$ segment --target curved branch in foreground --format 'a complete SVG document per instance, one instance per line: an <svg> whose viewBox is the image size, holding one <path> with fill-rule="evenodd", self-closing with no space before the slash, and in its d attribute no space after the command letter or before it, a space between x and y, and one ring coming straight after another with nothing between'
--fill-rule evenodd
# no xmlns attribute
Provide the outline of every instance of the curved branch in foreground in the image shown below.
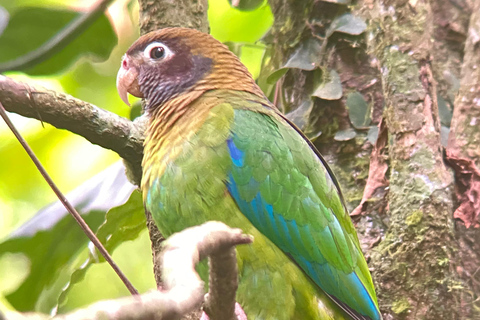
<svg viewBox="0 0 480 320"><path fill-rule="evenodd" d="M131 165L134 173L134 180L139 182L141 174L141 161L143 153L143 139L144 125L142 116L139 121L133 122L120 116L68 95L43 88L35 88L25 83L19 82L5 76L0 75L0 100L7 111L16 113L26 117L33 118L46 122L60 129L65 129L82 136L93 143L116 152Z"/></svg>
<svg viewBox="0 0 480 320"><path fill-rule="evenodd" d="M55 316L54 320L83 320L87 319L102 320L165 320L179 319L183 316L200 307L204 299L204 284L196 272L195 267L203 258L210 257L210 261L218 265L229 267L236 264L235 245L248 244L253 241L253 237L243 234L240 229L232 229L219 222L208 222L200 226L190 228L173 235L163 243L163 253L161 257L164 286L160 291L152 291L139 296L120 298L120 299L98 302L86 308L68 314ZM44 319L47 315L35 314L7 314L4 319ZM235 272L229 272L229 278L223 278L223 283L236 283L237 274L235 268ZM236 286L222 286L221 290L227 290L235 296ZM234 298L229 302L233 307L235 303ZM211 272L216 272L212 268Z"/></svg>

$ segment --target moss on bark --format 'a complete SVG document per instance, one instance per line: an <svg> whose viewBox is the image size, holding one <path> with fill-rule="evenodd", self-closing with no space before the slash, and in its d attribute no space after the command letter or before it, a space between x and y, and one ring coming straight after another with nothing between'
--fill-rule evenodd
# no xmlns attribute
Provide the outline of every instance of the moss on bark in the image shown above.
<svg viewBox="0 0 480 320"><path fill-rule="evenodd" d="M389 227L385 238L371 256L374 275L379 283L379 299L383 310L387 310L396 319L459 319L468 317L461 308L462 293L466 285L455 272L458 245L455 239L452 215L453 207L453 177L451 171L444 165L440 137L440 122L436 97L437 91L430 61L432 56L433 16L432 9L428 1L405 2L407 1L381 1L371 13L372 24L378 26L370 44L371 49L379 59L379 66L383 76L383 91L386 104L385 116L389 132L390 177L389 206Z"/></svg>

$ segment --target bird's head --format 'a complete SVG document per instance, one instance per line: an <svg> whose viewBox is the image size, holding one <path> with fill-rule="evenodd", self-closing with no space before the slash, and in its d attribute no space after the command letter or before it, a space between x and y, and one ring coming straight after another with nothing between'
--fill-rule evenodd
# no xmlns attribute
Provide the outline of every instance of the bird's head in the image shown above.
<svg viewBox="0 0 480 320"><path fill-rule="evenodd" d="M158 107L185 92L194 90L205 91L215 89L228 89L249 91L256 94L259 90L251 76L235 55L224 45L209 35L192 29L182 28L165 28L142 36L131 46L124 56L117 77L117 89L123 101L128 104L128 93L147 100L147 109Z"/></svg>

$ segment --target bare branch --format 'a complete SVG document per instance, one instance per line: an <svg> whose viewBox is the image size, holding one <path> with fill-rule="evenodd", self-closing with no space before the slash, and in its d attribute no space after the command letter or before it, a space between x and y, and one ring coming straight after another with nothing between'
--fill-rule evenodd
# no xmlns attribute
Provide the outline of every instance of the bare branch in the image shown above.
<svg viewBox="0 0 480 320"><path fill-rule="evenodd" d="M29 68L48 59L53 55L61 50L80 35L94 22L101 16L112 0L100 0L94 5L90 11L83 13L45 43L37 49L15 59L0 64L0 73L13 70L24 70Z"/></svg>
<svg viewBox="0 0 480 320"><path fill-rule="evenodd" d="M163 281L165 285L161 291L154 291L138 296L121 298L116 300L102 301L80 310L68 314L56 316L54 320L82 320L86 319L111 320L169 320L178 319L201 306L204 298L204 284L195 270L195 265L208 256L216 265L236 266L235 249L236 245L252 243L253 238L242 233L241 229L232 229L219 222L208 222L203 225L186 229L179 233L173 235L163 243L163 252L161 257ZM43 315L33 314L22 314L20 318L17 314L5 314L5 319L42 319ZM226 274L237 279L236 267ZM224 281L232 282L232 279L224 279ZM233 288L233 296L235 296L235 288ZM216 279L222 275L215 275ZM212 268L211 273L216 271Z"/></svg>
<svg viewBox="0 0 480 320"><path fill-rule="evenodd" d="M25 83L19 82L7 77L0 75L0 101L8 111L49 123L57 128L65 129L82 136L93 143L116 152L130 164L136 182L140 181L141 171L141 161L143 153L143 134L144 130L143 119L135 123L129 120L68 95L43 88L35 88Z"/></svg>

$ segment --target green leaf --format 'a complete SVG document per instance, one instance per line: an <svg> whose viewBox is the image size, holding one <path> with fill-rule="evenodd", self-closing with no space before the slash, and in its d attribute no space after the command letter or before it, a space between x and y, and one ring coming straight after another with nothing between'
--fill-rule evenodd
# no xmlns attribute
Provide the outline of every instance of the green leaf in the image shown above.
<svg viewBox="0 0 480 320"><path fill-rule="evenodd" d="M333 70L330 70L328 79L319 85L316 89L312 95L319 98L326 100L337 100L341 98L343 93L340 78L337 72Z"/></svg>
<svg viewBox="0 0 480 320"><path fill-rule="evenodd" d="M334 137L334 140L339 141L347 141L351 140L356 137L356 133L354 129L350 128L345 130L339 131L337 131Z"/></svg>
<svg viewBox="0 0 480 320"><path fill-rule="evenodd" d="M209 0L210 4L208 10L208 18L210 26L210 32L216 39L222 42L237 42L254 43L264 36L273 24L273 16L268 2L253 11L241 11L231 7L228 2L224 0L220 1L215 1Z"/></svg>
<svg viewBox="0 0 480 320"><path fill-rule="evenodd" d="M142 196L139 191L134 191L126 203L118 207L112 209L108 211L105 222L99 228L96 234L99 239L104 245L108 252L112 253L118 246L124 242L136 239L146 227L146 221L143 204ZM105 262L104 258L95 250L93 253L91 251L86 261L78 261L68 283L63 289L58 299L58 305L60 309L65 302L67 296L72 287L83 279L87 271L93 264L98 263Z"/></svg>
<svg viewBox="0 0 480 320"><path fill-rule="evenodd" d="M22 253L29 259L31 271L20 286L13 292L6 297L15 309L21 311L37 311L49 313L56 304L59 293L68 281L70 273L79 253L87 246L89 240L75 221L66 211L60 203L56 202L40 211L29 221L23 225L8 237L4 242L0 243L0 256L6 253ZM119 162L89 180L67 195L68 198L89 225L92 230L96 230L105 219L105 213L108 209L123 203L129 198L135 187L129 183L125 175L123 164Z"/></svg>
<svg viewBox="0 0 480 320"><path fill-rule="evenodd" d="M309 101L304 101L294 110L286 114L285 116L303 131L304 131L309 122L310 115L313 108L313 101L311 100L307 100Z"/></svg>
<svg viewBox="0 0 480 320"><path fill-rule="evenodd" d="M354 127L358 129L364 128L371 122L370 115L370 110L369 106L365 100L364 101L363 95L358 92L353 92L348 95L346 103L347 107L349 111L349 117L351 122Z"/></svg>
<svg viewBox="0 0 480 320"><path fill-rule="evenodd" d="M367 26L364 20L349 13L346 13L341 16L337 17L332 23L329 28L327 32L327 37L336 32L346 33L352 35L358 35L362 33L366 30Z"/></svg>
<svg viewBox="0 0 480 320"><path fill-rule="evenodd" d="M76 12L67 10L58 10L40 7L27 7L16 10L12 15L10 21L0 39L0 62L4 62L17 58L35 50L56 34L80 14ZM94 22L87 30L70 43L62 50L43 62L25 71L29 74L34 75L40 75L57 73L65 69L75 62L80 56L87 55L93 56L100 60L104 60L108 58L111 51L117 42L116 36L112 27L106 16L102 15L99 19Z"/></svg>
<svg viewBox="0 0 480 320"><path fill-rule="evenodd" d="M274 72L267 78L267 82L272 83L276 82L279 79L287 72L289 68L292 68L310 71L318 67L320 53L321 49L321 45L318 40L314 38L311 38L301 43L297 50L293 53L285 64L279 69Z"/></svg>

